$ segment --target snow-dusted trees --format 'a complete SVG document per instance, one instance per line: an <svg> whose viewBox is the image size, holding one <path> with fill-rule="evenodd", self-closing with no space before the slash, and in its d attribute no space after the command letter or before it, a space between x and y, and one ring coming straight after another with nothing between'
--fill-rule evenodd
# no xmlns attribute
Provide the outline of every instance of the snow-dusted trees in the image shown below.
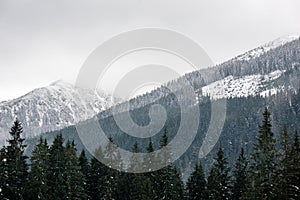
<svg viewBox="0 0 300 200"><path fill-rule="evenodd" d="M1 156L0 154L1 159L0 170L1 170L0 175L1 176L0 195L5 199L22 199L26 198L26 192L25 188L28 181L28 166L26 162L27 158L24 154L24 152L26 145L24 145L24 138L20 137L23 131L20 120L16 119L10 131L10 138L8 141L8 145L4 147L1 151Z"/></svg>

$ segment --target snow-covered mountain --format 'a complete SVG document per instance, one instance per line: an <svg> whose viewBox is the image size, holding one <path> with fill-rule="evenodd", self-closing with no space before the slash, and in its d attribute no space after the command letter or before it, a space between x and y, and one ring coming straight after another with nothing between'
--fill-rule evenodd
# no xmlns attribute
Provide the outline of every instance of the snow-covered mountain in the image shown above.
<svg viewBox="0 0 300 200"><path fill-rule="evenodd" d="M294 35L284 36L262 46L249 51L229 61L222 67L224 71L228 65L235 66L239 65L240 67L247 66L250 68L258 66L262 69L263 73L259 72L257 73L253 72L250 74L241 74L237 73L234 75L230 74L203 87L199 91L202 95L211 97L211 99L230 98L253 96L259 95L263 97L276 94L277 92L293 88L295 81L292 83L287 79L278 84L280 78L288 71L294 70L299 63L294 61L290 63L283 63L287 61L287 56L282 53L279 47L294 41L299 41L300 36ZM268 71L263 69L267 63L278 62L278 61L287 65L278 70L275 63L274 70ZM277 56L267 54L272 49ZM262 59L268 59L264 63ZM290 50L297 50L297 48ZM297 92L296 88L294 92Z"/></svg>
<svg viewBox="0 0 300 200"><path fill-rule="evenodd" d="M97 113L111 106L113 101L110 96L106 96L104 95L100 96L94 92L74 87L73 85L62 81L57 81L46 87L36 89L29 93L23 96L13 100L0 103L0 143L4 142L8 135L8 133L13 121L17 118L23 123L25 138L37 136L41 133L60 129L70 125L72 125L79 121L82 121L94 116Z"/></svg>
<svg viewBox="0 0 300 200"><path fill-rule="evenodd" d="M276 39L261 46L247 52L243 54L236 57L236 60L248 60L259 57L261 55L269 51L285 44L294 40L295 40L299 39L299 35L287 35Z"/></svg>
<svg viewBox="0 0 300 200"><path fill-rule="evenodd" d="M295 35L291 35L280 38L249 51L219 65L189 73L170 82L161 87L146 94L130 100L131 107L132 109L139 108L163 98L168 94L167 87L177 88L180 90L180 81L189 81L193 86L201 102L202 96L210 96L211 99L229 98L253 96L258 95L264 97L275 94L280 91L289 90L297 91L300 84L300 72L299 74L300 66L300 43L299 36Z"/></svg>

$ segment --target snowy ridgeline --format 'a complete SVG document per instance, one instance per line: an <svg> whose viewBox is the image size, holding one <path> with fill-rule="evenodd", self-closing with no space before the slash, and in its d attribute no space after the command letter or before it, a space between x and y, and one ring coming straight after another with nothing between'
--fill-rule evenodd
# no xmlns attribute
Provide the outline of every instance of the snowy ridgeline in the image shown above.
<svg viewBox="0 0 300 200"><path fill-rule="evenodd" d="M57 130L74 124L77 122L85 120L94 116L112 105L111 97L107 96L100 96L95 94L95 92L74 87L73 85L60 81L58 81L46 87L36 89L29 93L19 98L13 100L0 103L0 145L7 138L9 130L13 121L17 118L21 121L24 128L24 133L26 138L36 136L43 132Z"/></svg>
<svg viewBox="0 0 300 200"><path fill-rule="evenodd" d="M267 43L261 46L247 52L246 53L236 57L235 59L238 60L244 60L248 61L248 60L256 58L265 53L271 50L281 46L289 42L299 39L299 35L286 35L288 36L281 37L273 41Z"/></svg>

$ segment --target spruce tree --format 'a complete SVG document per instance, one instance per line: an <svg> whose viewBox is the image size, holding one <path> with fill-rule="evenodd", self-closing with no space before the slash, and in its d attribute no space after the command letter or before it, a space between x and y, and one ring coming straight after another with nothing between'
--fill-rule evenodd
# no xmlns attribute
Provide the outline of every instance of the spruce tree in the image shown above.
<svg viewBox="0 0 300 200"><path fill-rule="evenodd" d="M40 142L36 145L33 151L30 159L31 163L31 170L29 174L29 185L28 183L29 198L34 200L37 199L44 199L42 200L50 199L49 196L49 183L48 179L50 175L50 164L49 155L50 155L49 151L49 147L46 140L44 140L41 136L39 141Z"/></svg>
<svg viewBox="0 0 300 200"><path fill-rule="evenodd" d="M148 185L146 184L152 185L147 188L151 188L149 190L149 194L153 195L153 199L157 199L158 197L157 193L159 190L159 181L158 172L156 171L151 171L152 169L147 165L154 165L158 163L158 160L156 156L152 154L150 154L154 152L153 143L150 137L149 140L146 150L147 154L144 162L144 166L145 171L149 171L144 174L144 176L148 178L149 182L148 180L145 184Z"/></svg>
<svg viewBox="0 0 300 200"><path fill-rule="evenodd" d="M105 191L105 177L106 177L108 173L108 169L104 164L99 161L100 159L104 158L104 155L101 146L97 149L96 149L94 153L95 157L92 157L90 167L90 171L88 175L88 180L87 182L89 187L88 192L88 196L89 196L91 200L94 200L103 199Z"/></svg>
<svg viewBox="0 0 300 200"><path fill-rule="evenodd" d="M154 191L149 177L142 173L133 173L129 176L131 180L130 183L130 199L133 200L151 200L155 198ZM131 158L131 171L135 171L134 168L135 166L140 167L141 167L142 161L138 160L138 158L133 154L133 156ZM134 153L138 153L139 151L137 141L134 145L133 149L133 153Z"/></svg>
<svg viewBox="0 0 300 200"><path fill-rule="evenodd" d="M289 133L286 125L284 125L282 133L280 136L280 152L279 150L280 155L280 159L278 169L277 179L276 181L280 187L278 187L278 198L283 199L288 199L289 193L289 181L291 178L292 174L289 173L291 155L290 154L290 144L291 142Z"/></svg>
<svg viewBox="0 0 300 200"><path fill-rule="evenodd" d="M158 199L174 199L174 200L183 198L183 190L184 190L182 181L180 173L171 162L171 153L168 148L165 148L165 149L158 157L162 163L160 163L165 165L165 167L161 169L156 171L154 174L156 180L155 181L156 186L155 188ZM167 147L168 141L167 131L166 128L160 142L160 148L162 148Z"/></svg>
<svg viewBox="0 0 300 200"><path fill-rule="evenodd" d="M287 191L289 195L288 198L291 199L298 199L300 196L300 151L299 136L297 132L297 130L294 135L293 141L290 148L290 155L288 161L288 167L287 174L288 172L287 179L288 187L288 191Z"/></svg>
<svg viewBox="0 0 300 200"><path fill-rule="evenodd" d="M211 200L221 200L221 188L219 182L219 176L216 168L215 167L211 167L209 173L209 175L207 179L207 187L208 199Z"/></svg>
<svg viewBox="0 0 300 200"><path fill-rule="evenodd" d="M259 135L257 139L257 142L254 147L254 152L252 158L252 162L250 172L251 183L249 185L247 191L247 197L257 199L265 199L267 200L272 199L276 199L276 196L278 189L276 186L276 178L278 170L277 160L276 141L274 137L274 133L272 131L272 126L270 117L271 115L266 107L263 116L263 121L261 126L259 126Z"/></svg>
<svg viewBox="0 0 300 200"><path fill-rule="evenodd" d="M7 165L6 152L6 148L4 147L3 146L0 150L0 199L4 199L4 189L6 186L5 184L8 176L7 175Z"/></svg>
<svg viewBox="0 0 300 200"><path fill-rule="evenodd" d="M24 140L21 136L23 130L20 120L16 119L10 131L10 138L8 141L8 146L5 147L5 151L3 151L4 155L2 156L2 160L5 160L4 169L5 174L4 175L4 181L2 190L5 199L22 199L26 198L26 194L25 187L28 181L28 166L26 161L28 157L24 155L24 152L26 145L23 144Z"/></svg>
<svg viewBox="0 0 300 200"><path fill-rule="evenodd" d="M248 174L248 161L245 156L244 152L244 148L241 148L241 151L239 156L235 165L235 168L233 172L234 176L233 187L233 198L234 200L238 200L241 199L245 192L246 191Z"/></svg>
<svg viewBox="0 0 300 200"><path fill-rule="evenodd" d="M196 163L195 168L188 180L186 184L187 198L189 200L206 200L208 197L206 189L206 182L205 177L202 166L201 164L197 164Z"/></svg>
<svg viewBox="0 0 300 200"><path fill-rule="evenodd" d="M67 178L65 177L66 167L65 148L63 145L64 140L61 134L58 134L55 138L50 148L50 169L51 173L49 176L49 186L50 186L49 190L49 194L51 198L51 199L64 200L67 195L67 189L65 179Z"/></svg>
<svg viewBox="0 0 300 200"><path fill-rule="evenodd" d="M80 167L78 158L76 152L76 150L74 142L75 141L71 142L68 141L66 145L65 152L66 163L65 166L65 172L66 190L67 196L64 198L67 199L82 200L87 199L87 195L85 192L84 187L85 179Z"/></svg>
<svg viewBox="0 0 300 200"><path fill-rule="evenodd" d="M230 170L228 166L228 162L226 157L224 155L223 149L220 147L215 158L215 162L212 167L210 177L209 176L210 181L209 186L210 186L209 190L214 190L212 191L207 191L210 192L216 192L214 197L215 199L226 200L231 199L231 183ZM217 186L217 188L211 188L211 186Z"/></svg>
<svg viewBox="0 0 300 200"><path fill-rule="evenodd" d="M86 150L82 150L79 157L79 165L82 173L84 177L84 190L87 192L89 188L88 181L88 179L90 171L90 167L89 162L86 156L85 151Z"/></svg>
<svg viewBox="0 0 300 200"><path fill-rule="evenodd" d="M124 167L123 166L120 154L117 149L117 144L116 146L113 142L113 138L109 137L109 141L105 149L104 153L104 157L108 166L107 174L104 177L105 190L103 200L108 200L115 199L117 192L119 184L121 172L120 170ZM117 167L117 169L112 168L113 166Z"/></svg>

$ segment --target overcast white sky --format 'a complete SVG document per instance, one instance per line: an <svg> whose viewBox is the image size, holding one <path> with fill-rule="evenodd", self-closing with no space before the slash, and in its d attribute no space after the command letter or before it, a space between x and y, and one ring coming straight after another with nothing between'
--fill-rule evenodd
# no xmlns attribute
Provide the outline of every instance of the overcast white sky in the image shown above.
<svg viewBox="0 0 300 200"><path fill-rule="evenodd" d="M287 34L300 33L300 0L294 0L189 0L97 0L93 1L59 0L46 1L40 0L0 0L0 101L17 97L35 88L44 86L56 80L61 79L71 82L75 80L79 69L89 54L104 41L121 32L144 27L158 27L172 29L189 36L201 45L215 62L219 63L276 38Z"/></svg>

